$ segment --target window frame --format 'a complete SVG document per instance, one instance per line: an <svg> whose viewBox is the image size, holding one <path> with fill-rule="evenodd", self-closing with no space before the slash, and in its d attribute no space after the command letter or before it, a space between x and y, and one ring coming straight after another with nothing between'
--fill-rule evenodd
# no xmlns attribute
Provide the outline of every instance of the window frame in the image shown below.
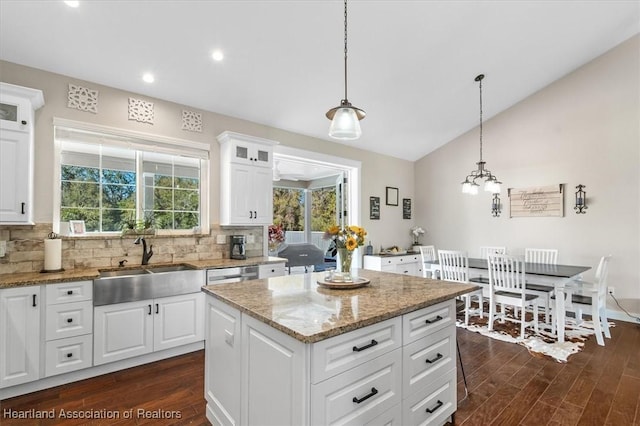
<svg viewBox="0 0 640 426"><path fill-rule="evenodd" d="M66 128L72 131L80 131L100 133L118 138L128 138L134 140L126 145L137 150L145 151L156 151L171 155L184 155L201 159L200 172L200 230L172 229L156 229L156 235L181 235L208 234L210 230L210 181L211 145L204 143L159 135L64 119L55 117L53 121L54 156L53 161L53 202L52 225L54 232L60 233L61 185L61 157L62 145L57 136L56 128ZM84 236L119 236L122 232L93 232ZM142 193L138 190L136 194L136 211L142 211ZM141 163L136 160L137 169ZM120 145L114 142L112 146ZM136 170L136 174L143 171Z"/></svg>

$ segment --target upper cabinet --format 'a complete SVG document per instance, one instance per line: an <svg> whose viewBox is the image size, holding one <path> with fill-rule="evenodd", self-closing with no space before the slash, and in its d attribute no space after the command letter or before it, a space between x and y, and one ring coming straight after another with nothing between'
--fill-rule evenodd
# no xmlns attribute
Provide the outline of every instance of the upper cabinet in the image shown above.
<svg viewBox="0 0 640 426"><path fill-rule="evenodd" d="M221 174L220 225L267 225L273 222L273 205L272 182L273 147L277 142L265 139L240 134L232 132L224 132L217 137L220 144Z"/></svg>
<svg viewBox="0 0 640 426"><path fill-rule="evenodd" d="M34 126L35 110L43 106L44 100L42 91L0 82L0 224L33 224L33 193Z"/></svg>

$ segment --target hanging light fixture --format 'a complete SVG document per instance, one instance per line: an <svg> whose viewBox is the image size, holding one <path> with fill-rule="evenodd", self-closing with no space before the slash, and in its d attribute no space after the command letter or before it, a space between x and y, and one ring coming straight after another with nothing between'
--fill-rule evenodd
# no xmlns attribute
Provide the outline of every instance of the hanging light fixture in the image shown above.
<svg viewBox="0 0 640 426"><path fill-rule="evenodd" d="M478 179L485 179L484 186L484 191L495 193L500 193L500 183L497 179L489 170L485 169L486 162L484 162L482 157L483 137L483 121L482 116L483 112L482 107L482 81L485 75L481 74L475 78L475 81L479 82L480 116L480 124L479 128L480 134L480 160L476 163L478 168L470 173L462 184L462 192L474 195L478 193L479 184L475 182Z"/></svg>
<svg viewBox="0 0 640 426"><path fill-rule="evenodd" d="M364 119L366 112L354 106L348 101L347 94L347 0L344 3L344 99L342 99L340 105L331 109L326 113L326 117L332 121L330 127L329 136L336 139L347 140L353 140L358 139L361 135L360 120Z"/></svg>

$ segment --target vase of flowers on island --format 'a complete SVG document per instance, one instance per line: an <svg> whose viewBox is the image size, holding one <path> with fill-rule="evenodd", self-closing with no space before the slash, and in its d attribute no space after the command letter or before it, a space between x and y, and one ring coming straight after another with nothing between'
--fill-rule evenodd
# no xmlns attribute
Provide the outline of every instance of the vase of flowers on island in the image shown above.
<svg viewBox="0 0 640 426"><path fill-rule="evenodd" d="M277 249L285 240L285 234L283 229L281 225L272 225L274 224L268 226L268 246L270 254L277 254Z"/></svg>
<svg viewBox="0 0 640 426"><path fill-rule="evenodd" d="M335 225L328 228L325 232L323 239L331 239L335 245L338 254L337 267L338 271L346 274L350 273L352 261L353 253L356 248L363 245L367 234L364 228L353 225L342 228L336 225Z"/></svg>
<svg viewBox="0 0 640 426"><path fill-rule="evenodd" d="M413 237L413 241L414 251L417 250L415 246L419 246L421 244L420 243L419 239L421 235L425 234L425 230L421 227L419 226L415 226L410 229L410 232Z"/></svg>

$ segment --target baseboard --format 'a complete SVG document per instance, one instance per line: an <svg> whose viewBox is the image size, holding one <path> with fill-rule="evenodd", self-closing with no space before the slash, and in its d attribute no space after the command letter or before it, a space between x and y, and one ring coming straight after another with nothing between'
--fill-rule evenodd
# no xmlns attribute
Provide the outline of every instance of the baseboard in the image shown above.
<svg viewBox="0 0 640 426"><path fill-rule="evenodd" d="M626 313L622 311L607 309L607 318L612 320L616 320L633 323L640 324L640 322L636 319L631 317ZM632 316L640 318L640 313L629 312Z"/></svg>
<svg viewBox="0 0 640 426"><path fill-rule="evenodd" d="M0 389L0 400L22 395L98 376L145 364L204 349L204 340L186 345L148 354L141 356L100 365L76 371L40 379L35 381L14 386L8 388Z"/></svg>

